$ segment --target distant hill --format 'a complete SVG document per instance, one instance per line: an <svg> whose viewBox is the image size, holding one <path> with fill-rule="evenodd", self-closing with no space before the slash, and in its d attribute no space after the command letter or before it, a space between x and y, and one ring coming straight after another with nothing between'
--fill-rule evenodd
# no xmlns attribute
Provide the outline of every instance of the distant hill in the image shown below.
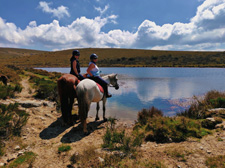
<svg viewBox="0 0 225 168"><path fill-rule="evenodd" d="M225 67L225 52L202 52L180 51L158 51L154 50L132 49L125 49L103 48L83 48L79 49L81 54L80 59L81 66L88 66L89 61L89 57L92 53L96 53L99 57L98 61L98 65L102 67L118 66L119 67ZM20 66L27 67L69 67L70 63L69 59L70 59L73 49L58 51L51 52L47 51L43 51L23 49L9 48L0 48L0 64Z"/></svg>

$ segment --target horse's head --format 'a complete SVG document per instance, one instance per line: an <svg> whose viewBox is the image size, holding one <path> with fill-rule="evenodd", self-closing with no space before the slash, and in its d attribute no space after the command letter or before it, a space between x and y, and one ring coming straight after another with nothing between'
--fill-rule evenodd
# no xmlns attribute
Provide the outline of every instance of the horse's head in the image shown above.
<svg viewBox="0 0 225 168"><path fill-rule="evenodd" d="M117 83L118 79L117 74L113 74L108 76L109 78L109 82L117 91L119 88L119 84Z"/></svg>

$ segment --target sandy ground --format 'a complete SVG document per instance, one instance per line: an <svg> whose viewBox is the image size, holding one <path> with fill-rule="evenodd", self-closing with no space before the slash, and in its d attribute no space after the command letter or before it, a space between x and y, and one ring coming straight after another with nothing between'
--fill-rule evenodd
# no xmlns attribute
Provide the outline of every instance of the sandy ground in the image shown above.
<svg viewBox="0 0 225 168"><path fill-rule="evenodd" d="M94 118L88 117L88 129L91 133L87 136L84 135L80 127L80 123L76 123L74 126L70 127L63 126L61 116L61 114L57 112L55 107L53 106L44 106L28 108L25 109L30 115L27 123L22 132L21 143L12 143L8 144L6 154L0 160L0 162L6 162L6 160L20 151L26 149L26 151L31 151L38 155L32 165L36 168L66 168L70 163L70 158L74 153L81 154L86 148L93 147L100 150L103 142L102 138L105 133L107 123L103 123L102 121L94 122ZM219 155L225 155L225 130L216 132L212 135L207 136L200 140L196 139L190 139L187 141L179 143L158 144L154 142L148 142L141 145L140 149L143 158L162 161L167 167L172 167L202 168L206 167L205 162L206 158ZM28 82L28 79L23 79L22 84L24 88L21 93L17 95L17 99L39 101L33 99L31 95L32 91ZM121 128L122 126L126 131L131 132L133 124L133 121L129 122L124 122L118 121L116 126ZM70 145L72 149L65 153L58 153L58 148L63 144ZM176 151L185 154L185 161L172 155ZM14 149L19 145L19 149ZM222 139L222 141L218 141L218 139ZM101 114L99 119L102 119Z"/></svg>

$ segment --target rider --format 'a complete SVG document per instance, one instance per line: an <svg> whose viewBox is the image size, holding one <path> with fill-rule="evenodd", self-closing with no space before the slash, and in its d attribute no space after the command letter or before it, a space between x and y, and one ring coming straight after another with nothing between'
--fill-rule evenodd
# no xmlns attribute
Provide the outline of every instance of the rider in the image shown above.
<svg viewBox="0 0 225 168"><path fill-rule="evenodd" d="M96 54L92 54L91 53L90 58L91 62L90 60L89 65L87 71L88 75L86 76L98 83L103 87L104 91L105 94L107 98L112 97L112 95L108 93L108 84L105 80L100 77L100 71L97 65L96 64L98 57Z"/></svg>
<svg viewBox="0 0 225 168"><path fill-rule="evenodd" d="M71 66L70 74L72 74L78 78L80 80L86 79L80 74L80 64L78 59L79 59L80 54L79 50L74 50L72 53L72 57L70 58Z"/></svg>

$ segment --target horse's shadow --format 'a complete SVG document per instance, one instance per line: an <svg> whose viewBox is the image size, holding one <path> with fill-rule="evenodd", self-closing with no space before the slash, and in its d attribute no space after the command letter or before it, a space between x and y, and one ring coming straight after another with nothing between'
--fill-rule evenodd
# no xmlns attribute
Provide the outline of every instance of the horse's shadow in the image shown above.
<svg viewBox="0 0 225 168"><path fill-rule="evenodd" d="M63 136L61 140L62 143L72 143L80 140L87 136L86 134L84 134L81 124L81 122L77 127L73 127L70 131ZM100 121L96 121L90 122L87 124L88 131L88 135L89 135L92 133L96 130L104 128L102 125L102 127L98 127L103 123L104 123L104 120Z"/></svg>
<svg viewBox="0 0 225 168"><path fill-rule="evenodd" d="M60 118L57 118L57 120L50 124L48 127L41 131L39 135L41 139L49 140L50 139L55 138L62 133L71 126L63 124L63 120L61 116ZM73 116L73 119L76 123L77 121L77 116Z"/></svg>
<svg viewBox="0 0 225 168"><path fill-rule="evenodd" d="M57 118L57 120L50 124L48 127L41 131L39 135L41 139L47 140L55 138L62 133L67 129L71 127L71 126L61 124L63 123L63 121L62 117L59 118ZM66 143L70 143L78 141L87 136L86 134L84 134L81 124L80 122L78 125L78 116L73 116L73 120L75 123L73 128L61 138L61 142ZM89 122L87 125L88 130L89 134L88 135L95 131L95 130L100 129L105 127L98 127L105 121L101 120L103 121L97 121Z"/></svg>

